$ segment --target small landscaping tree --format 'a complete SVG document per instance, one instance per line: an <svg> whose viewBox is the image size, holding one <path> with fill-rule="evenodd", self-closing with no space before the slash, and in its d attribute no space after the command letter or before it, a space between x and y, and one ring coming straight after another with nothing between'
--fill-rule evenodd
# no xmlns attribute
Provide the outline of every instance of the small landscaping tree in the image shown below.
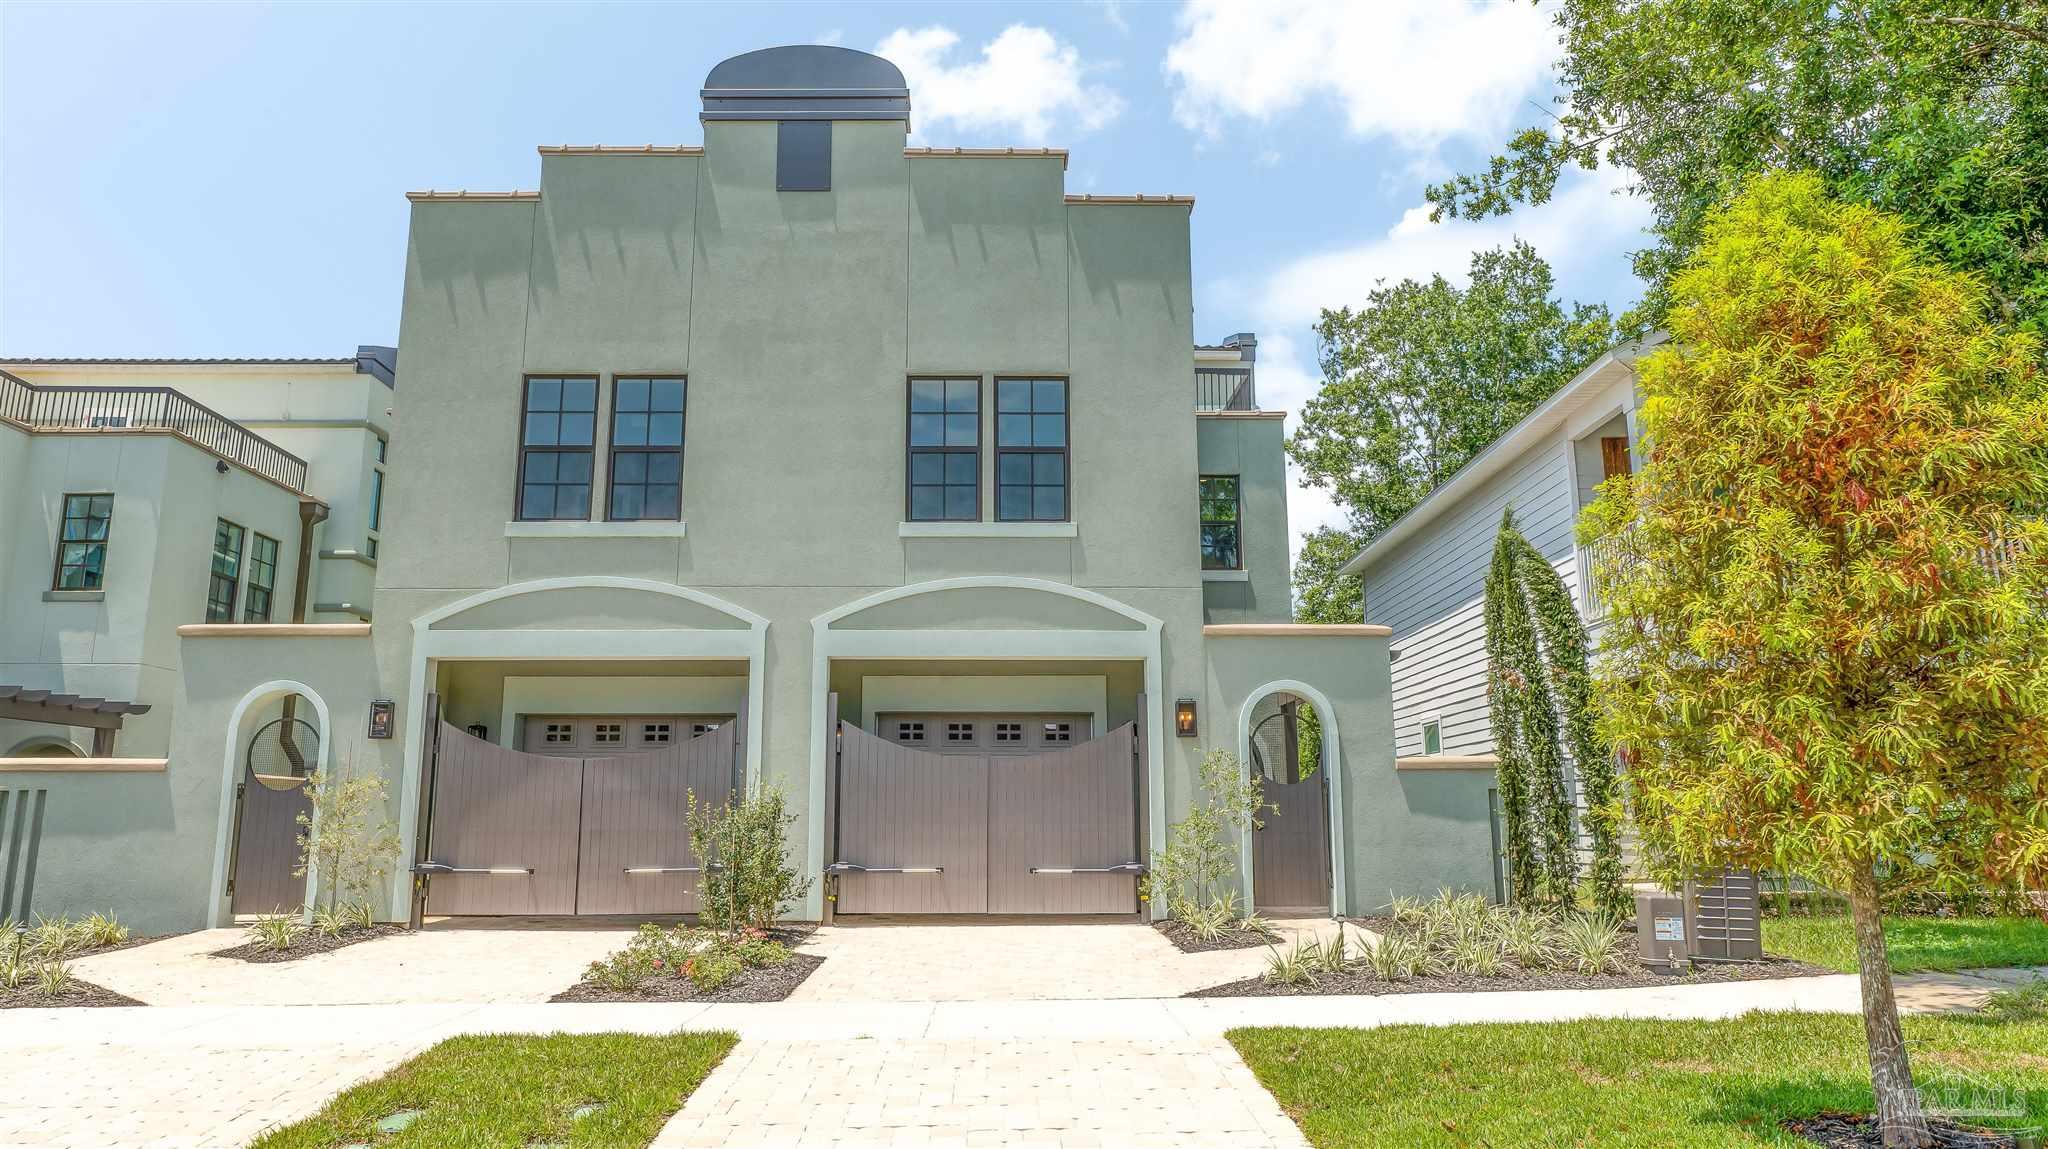
<svg viewBox="0 0 2048 1149"><path fill-rule="evenodd" d="M1263 826L1259 816L1270 807L1263 801L1261 780L1249 776L1236 754L1218 748L1206 753L1200 768L1202 792L1184 819L1169 826L1166 848L1156 855L1139 887L1142 897L1165 904L1171 916L1185 921L1212 907L1235 907L1235 898L1218 884L1235 871L1237 860L1236 834L1249 833Z"/></svg>
<svg viewBox="0 0 2048 1149"><path fill-rule="evenodd" d="M691 847L700 867L698 882L700 922L730 939L749 929L767 930L790 905L807 893L811 879L800 876L792 861L787 835L795 820L780 789L767 786L755 794L716 806L700 802L694 792L689 793L686 820Z"/></svg>
<svg viewBox="0 0 2048 1149"><path fill-rule="evenodd" d="M1581 530L1613 547L1599 574L1613 616L1599 670L1605 730L1623 751L1635 820L1655 869L1670 879L1735 865L1802 874L1847 891L1853 919L1869 1058L1885 1145L1929 1144L1892 993L1876 879L1883 868L1922 865L1948 883L2039 884L2048 868L2048 667L2047 583L2048 403L2033 337L1987 323L1983 286L1926 258L1896 218L1831 200L1814 176L1760 176L1709 220L1697 256L1673 282L1672 344L1639 364L1647 461L1635 477L1609 482Z"/></svg>
<svg viewBox="0 0 2048 1149"><path fill-rule="evenodd" d="M1622 881L1612 750L1598 732L1587 654L1588 635L1575 603L1554 567L1516 528L1512 508L1504 513L1485 587L1483 611L1488 661L1488 695L1503 815L1511 890L1516 900L1571 904L1576 897L1580 868L1572 824L1572 802L1563 767L1568 749L1584 794L1591 861L1587 878L1596 912L1618 920L1629 911Z"/></svg>
<svg viewBox="0 0 2048 1149"><path fill-rule="evenodd" d="M379 774L344 774L335 777L317 773L304 784L312 808L297 815L298 862L293 875L304 878L311 869L318 884L313 900L331 910L356 906L364 920L371 920L374 892L391 873L400 849L399 836L387 813L387 786Z"/></svg>

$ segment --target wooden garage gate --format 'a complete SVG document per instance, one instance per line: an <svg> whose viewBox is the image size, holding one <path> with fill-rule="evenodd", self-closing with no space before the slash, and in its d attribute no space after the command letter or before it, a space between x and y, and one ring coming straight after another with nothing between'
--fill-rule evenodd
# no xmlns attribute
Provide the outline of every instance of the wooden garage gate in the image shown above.
<svg viewBox="0 0 2048 1149"><path fill-rule="evenodd" d="M889 714L878 716L882 738L842 721L838 728L833 817L834 862L827 869L838 878L836 914L1128 914L1137 912L1137 880L1143 872L1141 743L1136 725L1127 723L1091 740L1086 715L996 714Z"/></svg>
<svg viewBox="0 0 2048 1149"><path fill-rule="evenodd" d="M744 776L737 731L743 723L723 717L537 718L529 728L546 752L526 752L493 745L442 721L436 724L426 860L419 868L429 878L426 913L453 915L679 914L696 912L699 862L690 852L685 817L690 795L714 805L728 801Z"/></svg>

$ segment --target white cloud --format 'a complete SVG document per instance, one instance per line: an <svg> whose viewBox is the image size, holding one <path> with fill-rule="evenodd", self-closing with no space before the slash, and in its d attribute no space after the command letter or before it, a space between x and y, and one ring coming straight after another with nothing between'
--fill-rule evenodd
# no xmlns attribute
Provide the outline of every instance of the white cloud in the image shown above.
<svg viewBox="0 0 2048 1149"><path fill-rule="evenodd" d="M895 30L877 46L876 52L902 68L911 91L913 135L924 139L933 128L949 127L968 132L1008 131L1021 143L1039 143L1048 137L1056 121L1068 121L1083 131L1104 127L1121 113L1124 103L1113 89L1086 79L1093 67L1084 63L1075 47L1061 43L1045 28L1015 23L981 48L979 59L951 60L960 36L943 26Z"/></svg>
<svg viewBox="0 0 2048 1149"><path fill-rule="evenodd" d="M1261 407L1298 413L1323 382L1310 328L1322 309L1362 305L1378 283L1441 274L1457 284L1465 281L1472 253L1525 239L1552 265L1562 298L1588 300L1604 296L1581 285L1610 284L1626 270L1622 254L1642 239L1652 215L1643 199L1613 194L1632 177L1624 169L1604 168L1592 173L1567 175L1550 203L1521 209L1509 218L1429 222L1427 206L1412 208L1382 236L1290 260L1257 282L1222 281L1205 291L1205 311L1252 324L1259 333L1258 391ZM1290 467L1289 522L1295 536L1290 549L1298 557L1300 537L1318 526L1340 524L1344 518L1327 491L1299 486L1299 475Z"/></svg>
<svg viewBox="0 0 2048 1149"><path fill-rule="evenodd" d="M1105 19L1120 34L1129 35L1131 31L1129 23L1123 12L1120 0L1093 0L1094 4L1100 8Z"/></svg>
<svg viewBox="0 0 2048 1149"><path fill-rule="evenodd" d="M1470 0L1260 0L1189 0L1178 17L1178 37L1169 47L1163 67L1174 90L1174 116L1181 124L1214 138L1230 116L1266 122L1316 97L1332 99L1344 110L1349 130L1359 136L1386 136L1411 149L1426 151L1456 136L1497 140L1527 99L1544 88L1557 47L1556 34L1546 14L1529 4Z"/></svg>

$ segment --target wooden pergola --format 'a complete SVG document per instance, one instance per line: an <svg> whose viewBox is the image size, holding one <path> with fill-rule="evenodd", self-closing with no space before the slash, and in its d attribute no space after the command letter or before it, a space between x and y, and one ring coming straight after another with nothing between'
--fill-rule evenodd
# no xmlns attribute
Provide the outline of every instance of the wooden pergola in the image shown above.
<svg viewBox="0 0 2048 1149"><path fill-rule="evenodd" d="M91 756L97 758L114 757L115 739L127 716L147 714L152 707L147 704L60 693L48 690L0 684L0 718L93 729Z"/></svg>

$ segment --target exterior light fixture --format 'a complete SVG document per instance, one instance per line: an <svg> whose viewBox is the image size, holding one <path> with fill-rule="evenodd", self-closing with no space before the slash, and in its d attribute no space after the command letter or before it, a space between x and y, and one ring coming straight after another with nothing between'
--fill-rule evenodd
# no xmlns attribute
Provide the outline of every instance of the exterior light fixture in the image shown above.
<svg viewBox="0 0 2048 1149"><path fill-rule="evenodd" d="M1198 732L1197 723L1197 702L1191 698L1178 699L1175 705L1175 722L1176 734L1181 737L1196 737Z"/></svg>

